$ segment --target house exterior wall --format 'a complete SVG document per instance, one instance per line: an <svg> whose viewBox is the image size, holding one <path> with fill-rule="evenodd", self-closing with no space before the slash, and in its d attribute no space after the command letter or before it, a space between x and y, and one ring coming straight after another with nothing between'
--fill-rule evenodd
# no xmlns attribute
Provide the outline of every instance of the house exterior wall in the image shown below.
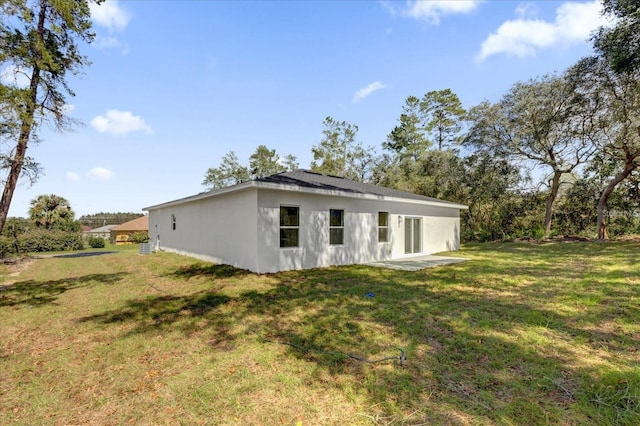
<svg viewBox="0 0 640 426"><path fill-rule="evenodd" d="M149 234L151 247L186 255L217 263L227 264L260 273L270 273L285 270L363 263L408 257L458 249L460 224L458 207L441 207L413 201L346 197L330 194L307 193L297 191L250 187L243 190L149 208ZM280 206L299 206L299 247L280 248ZM344 240L342 245L329 245L329 209L344 209ZM406 254L404 228L408 218L418 218L421 222L421 243L419 252ZM389 212L389 242L378 242L378 212ZM172 214L176 219L176 229L172 230Z"/></svg>
<svg viewBox="0 0 640 426"><path fill-rule="evenodd" d="M217 263L222 263L253 271L257 271L257 189L250 189L215 197L205 198L184 203L149 209L149 234L151 247L186 255ZM173 231L172 214L176 219L176 229Z"/></svg>
<svg viewBox="0 0 640 426"><path fill-rule="evenodd" d="M309 194L292 191L263 190L258 191L258 259L256 272L272 272L286 270L361 263L435 253L459 248L459 209L430 206L418 203L364 199L326 195ZM296 206L300 208L299 247L279 248L279 218L280 206ZM404 217L416 217L422 220L422 243L420 253L406 255L404 249ZM344 243L340 245L329 245L329 209L344 209ZM378 242L378 212L389 212L389 242Z"/></svg>
<svg viewBox="0 0 640 426"><path fill-rule="evenodd" d="M116 231L112 230L110 233L110 240L111 244L120 245L133 244L133 242L129 240L130 236L135 231Z"/></svg>
<svg viewBox="0 0 640 426"><path fill-rule="evenodd" d="M396 237L391 259L395 259L455 250L460 249L460 226L459 209L406 203L394 203L394 233ZM405 235L404 228L407 218L420 218L422 222L421 233L421 252L414 254L405 254Z"/></svg>

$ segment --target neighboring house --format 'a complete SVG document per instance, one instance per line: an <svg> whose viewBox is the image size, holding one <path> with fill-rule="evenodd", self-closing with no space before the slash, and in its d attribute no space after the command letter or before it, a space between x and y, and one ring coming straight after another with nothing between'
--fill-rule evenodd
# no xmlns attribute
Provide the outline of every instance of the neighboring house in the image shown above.
<svg viewBox="0 0 640 426"><path fill-rule="evenodd" d="M408 257L458 249L460 238L460 209L467 209L464 205L303 170L278 174L244 183L145 208L149 213L150 245L157 250L165 250L261 273L370 262Z"/></svg>
<svg viewBox="0 0 640 426"><path fill-rule="evenodd" d="M106 225L101 227L89 230L90 231L84 231L83 234L87 239L92 238L101 238L105 240L110 240L110 230L117 225Z"/></svg>
<svg viewBox="0 0 640 426"><path fill-rule="evenodd" d="M132 244L133 242L130 238L131 235L137 232L142 232L147 233L149 229L149 217L146 215L133 220L112 227L110 231L110 239L112 244Z"/></svg>

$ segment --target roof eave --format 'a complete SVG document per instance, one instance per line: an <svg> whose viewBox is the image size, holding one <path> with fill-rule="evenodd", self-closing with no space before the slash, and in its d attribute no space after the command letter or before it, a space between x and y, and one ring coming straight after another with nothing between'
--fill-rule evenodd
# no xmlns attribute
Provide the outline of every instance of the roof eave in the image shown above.
<svg viewBox="0 0 640 426"><path fill-rule="evenodd" d="M388 196L338 190L331 190L319 188L311 188L302 186L286 184L277 184L265 182L258 182L260 188L304 193L320 195L336 196L341 197L374 200L379 200L428 205L443 207L463 209L468 209L468 206L450 202L437 200L422 200L409 198Z"/></svg>
<svg viewBox="0 0 640 426"><path fill-rule="evenodd" d="M245 190L255 187L257 182L253 181L249 181L216 190L209 191L167 202L142 208L143 211L148 211L160 208L169 207L208 198Z"/></svg>
<svg viewBox="0 0 640 426"><path fill-rule="evenodd" d="M423 200L408 198L379 195L318 188L310 188L298 185L282 184L258 181L250 181L229 187L203 193L164 203L143 208L142 210L146 211L173 206L204 199L241 191L253 188L267 189L283 191L332 196L370 200L378 200L435 206L439 207L461 209L468 209L466 205L436 200Z"/></svg>

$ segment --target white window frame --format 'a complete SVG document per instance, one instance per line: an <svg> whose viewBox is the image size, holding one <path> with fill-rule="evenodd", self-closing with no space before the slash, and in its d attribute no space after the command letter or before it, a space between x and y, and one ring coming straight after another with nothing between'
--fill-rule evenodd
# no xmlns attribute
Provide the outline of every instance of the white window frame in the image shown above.
<svg viewBox="0 0 640 426"><path fill-rule="evenodd" d="M279 209L279 245L280 249L296 248L300 247L300 207L291 205L281 205ZM297 225L283 225L282 208L295 208L297 211ZM282 233L283 230L288 230L293 229L297 231L297 245L287 245L283 246L283 242Z"/></svg>
<svg viewBox="0 0 640 426"><path fill-rule="evenodd" d="M344 227L345 217L345 209L329 209L329 245L344 245L344 233L345 225ZM341 221L340 225L331 225L332 216L332 212L342 212L340 217ZM341 230L341 242L332 242L331 240L332 230Z"/></svg>
<svg viewBox="0 0 640 426"><path fill-rule="evenodd" d="M379 211L378 214L378 242L381 243L388 243L390 240L390 228L389 224L390 220L390 215L388 211ZM383 214L382 213L386 214L386 225L381 225L380 220L380 214ZM385 240L381 240L380 235L380 231L384 229L385 231L386 229L386 238Z"/></svg>

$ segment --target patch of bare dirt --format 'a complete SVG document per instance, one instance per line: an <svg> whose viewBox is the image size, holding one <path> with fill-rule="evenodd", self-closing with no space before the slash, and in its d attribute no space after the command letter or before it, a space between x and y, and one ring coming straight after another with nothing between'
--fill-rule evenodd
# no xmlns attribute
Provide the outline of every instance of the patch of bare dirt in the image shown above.
<svg viewBox="0 0 640 426"><path fill-rule="evenodd" d="M0 263L5 265L6 272L6 276L10 278L16 277L22 272L29 268L36 260L26 257L24 258L4 258L0 259ZM12 284L12 282L5 282L4 285Z"/></svg>

